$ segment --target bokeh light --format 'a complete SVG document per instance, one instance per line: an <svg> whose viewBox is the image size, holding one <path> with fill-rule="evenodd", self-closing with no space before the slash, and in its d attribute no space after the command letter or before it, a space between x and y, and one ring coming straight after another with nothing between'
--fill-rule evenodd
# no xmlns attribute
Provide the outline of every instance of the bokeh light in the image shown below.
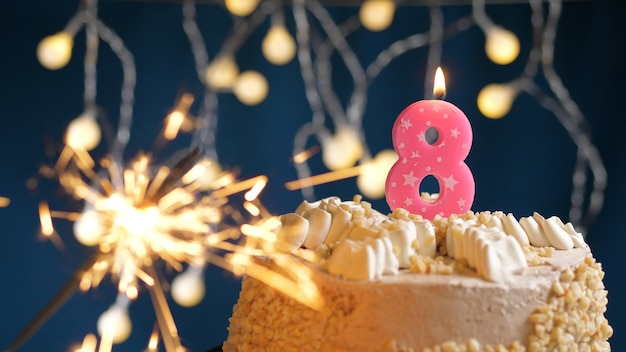
<svg viewBox="0 0 626 352"><path fill-rule="evenodd" d="M84 149L88 151L92 150L101 142L101 129L94 116L89 113L84 113L70 122L66 131L66 144L75 149Z"/></svg>
<svg viewBox="0 0 626 352"><path fill-rule="evenodd" d="M97 329L100 336L110 339L112 343L117 344L121 343L127 340L132 331L132 323L128 314L128 303L123 300L117 300L109 309L102 313L97 322Z"/></svg>
<svg viewBox="0 0 626 352"><path fill-rule="evenodd" d="M363 196L373 199L382 199L385 195L385 187L387 175L392 166L399 159L397 154L394 150L386 149L379 152L374 159L367 163L363 163L360 173L357 177L357 187Z"/></svg>
<svg viewBox="0 0 626 352"><path fill-rule="evenodd" d="M374 31L381 31L387 29L393 21L396 6L394 0L367 0L362 3L359 12L359 18L363 26L369 30Z"/></svg>
<svg viewBox="0 0 626 352"><path fill-rule="evenodd" d="M184 307L192 307L197 305L201 302L205 295L206 289L202 269L191 265L187 270L181 273L174 278L171 285L171 295L175 302Z"/></svg>
<svg viewBox="0 0 626 352"><path fill-rule="evenodd" d="M352 128L340 126L333 137L322 141L322 157L324 165L331 170L338 170L352 166L363 156L363 147L357 133Z"/></svg>
<svg viewBox="0 0 626 352"><path fill-rule="evenodd" d="M262 51L265 58L270 62L276 65L283 65L289 63L294 58L296 51L296 43L292 36L284 26L275 25L270 28L267 33L262 42Z"/></svg>
<svg viewBox="0 0 626 352"><path fill-rule="evenodd" d="M266 98L269 89L267 79L258 71L249 70L242 73L237 79L233 87L233 92L238 100L244 104L249 105L256 105L262 102Z"/></svg>
<svg viewBox="0 0 626 352"><path fill-rule="evenodd" d="M487 31L486 35L485 50L489 59L496 64L505 65L512 63L518 56L520 51L520 45L519 40L514 33L499 26L496 26Z"/></svg>
<svg viewBox="0 0 626 352"><path fill-rule="evenodd" d="M506 115L510 110L517 93L515 89L511 86L506 84L489 84L481 90L477 98L477 105L482 114L491 119L499 119Z"/></svg>
<svg viewBox="0 0 626 352"><path fill-rule="evenodd" d="M234 59L230 56L220 56L213 60L207 67L205 73L205 78L206 84L215 89L222 89L231 88L239 75L239 69Z"/></svg>
<svg viewBox="0 0 626 352"><path fill-rule="evenodd" d="M51 70L56 70L62 68L67 65L67 64L71 58L71 53L73 45L73 38L68 32L60 32L53 35L47 36L41 40L37 47L37 57L42 66Z"/></svg>
<svg viewBox="0 0 626 352"><path fill-rule="evenodd" d="M252 13L257 7L259 3L259 0L224 0L224 4L227 10L234 15L239 16L246 16Z"/></svg>

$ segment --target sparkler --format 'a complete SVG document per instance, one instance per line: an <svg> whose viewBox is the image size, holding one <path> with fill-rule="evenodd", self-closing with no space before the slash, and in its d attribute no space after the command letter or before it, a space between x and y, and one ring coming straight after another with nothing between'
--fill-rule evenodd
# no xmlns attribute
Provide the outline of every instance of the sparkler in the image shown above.
<svg viewBox="0 0 626 352"><path fill-rule="evenodd" d="M157 165L148 154L139 154L126 166L120 165L108 156L97 164L86 150L67 144L61 152L54 168L60 183L66 193L84 202L83 212L66 212L50 210L46 202L40 204L41 232L49 238L56 234L52 218L61 218L73 221L75 238L84 245L96 248L95 254L81 267L63 288L23 331L7 350L14 350L27 340L77 289L85 291L100 285L105 277L110 276L117 285L119 294L127 303L137 298L143 288L149 292L154 308L161 339L167 351L177 351L182 348L175 322L167 303L158 263L162 263L180 272L187 267L200 267L212 263L240 275L250 275L318 310L323 303L315 286L309 279L308 268L295 257L281 255L277 245L276 231L280 230L281 222L263 206L258 198L268 181L267 177L259 176L238 182L234 173L216 169L204 156L200 148L190 149L174 166ZM281 273L267 269L254 261L253 256L269 256L281 269ZM111 341L118 342L105 328L101 335L100 350L109 350ZM243 192L242 209L238 209L228 197ZM181 123L170 118L170 123ZM163 131L172 131L171 125ZM151 345L156 343L153 337Z"/></svg>
<svg viewBox="0 0 626 352"><path fill-rule="evenodd" d="M84 24L88 37L85 61L85 112L69 125L64 146L53 168L44 168L49 175L54 174L67 194L85 203L82 212L70 212L51 210L46 202L39 203L41 234L61 246L60 237L54 228L53 218L73 221L75 238L83 245L96 248L95 252L69 280L58 293L21 332L6 351L16 350L78 289L85 291L100 285L110 275L119 290L117 301L97 320L100 339L99 351L111 350L113 344L123 341L131 333L127 307L144 290L148 291L154 307L157 323L147 349L156 350L160 339L167 351L180 351L182 347L174 319L168 306L161 274L158 270L163 264L180 272L189 268L171 284L174 300L185 306L197 304L203 295L204 286L195 282L201 279L202 268L210 262L239 275L248 274L317 310L324 303L311 280L306 266L295 257L281 255L276 233L282 224L264 208L257 198L269 180L263 175L239 182L234 173L222 171L218 164L204 156L216 156L208 130L215 126L209 123L197 123L187 116L194 99L190 94L184 94L174 110L167 116L161 142L174 140L180 131L188 132L197 127L202 147L193 147L174 166L159 165L149 154L139 154L127 164L122 157L124 148L128 142L134 96L135 69L133 57L116 34L97 17L97 0L87 0L62 33L61 47L57 49L47 39L42 42L40 60L45 67L61 67L70 60L73 36ZM100 39L109 44L122 63L124 78L118 131L109 155L97 163L88 152L100 142L101 133L96 120L96 61ZM208 63L196 28L192 2L185 2L185 28L190 37L200 73ZM270 256L280 269L280 273L266 268L254 261L253 256ZM207 85L205 122L209 120L216 104ZM95 351L98 339L88 334L79 351ZM231 203L229 197L245 191L242 210ZM191 282L196 291L193 295L183 294L190 287L178 288ZM260 10L253 23L259 23L265 16ZM0 206L8 206L8 199L0 196ZM229 47L235 48L237 43L230 41ZM126 326L126 331L120 331L119 326Z"/></svg>

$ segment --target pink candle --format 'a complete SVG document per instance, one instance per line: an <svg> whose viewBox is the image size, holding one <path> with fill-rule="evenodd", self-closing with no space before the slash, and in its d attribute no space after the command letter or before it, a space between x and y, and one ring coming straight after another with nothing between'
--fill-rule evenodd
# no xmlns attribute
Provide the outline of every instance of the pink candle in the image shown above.
<svg viewBox="0 0 626 352"><path fill-rule="evenodd" d="M471 126L468 119L460 109L451 103L441 100L420 100L405 108L396 119L392 132L392 142L399 159L391 168L386 181L386 199L391 209L403 208L415 214L421 214L424 218L431 219L436 215L446 216L464 213L470 209L474 199L475 191L474 178L468 166L464 161L470 152L473 137ZM439 194L434 199L421 197L420 184L429 175L434 177L439 183ZM438 67L435 80L435 96L442 96L446 93L442 70ZM434 141L426 137L435 131L437 137Z"/></svg>

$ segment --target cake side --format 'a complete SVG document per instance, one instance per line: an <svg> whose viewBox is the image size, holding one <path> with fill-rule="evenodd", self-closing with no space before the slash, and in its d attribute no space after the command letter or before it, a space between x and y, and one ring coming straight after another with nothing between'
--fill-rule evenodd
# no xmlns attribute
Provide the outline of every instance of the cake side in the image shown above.
<svg viewBox="0 0 626 352"><path fill-rule="evenodd" d="M243 279L241 295L230 320L229 337L224 346L224 351L317 351L321 350L344 351L418 351L455 346L453 350L463 351L463 346L499 347L501 351L520 351L527 345L529 351L553 350L560 345L568 350L591 348L596 351L611 350L606 341L612 332L603 316L607 293L600 284L601 270L584 248L571 251L558 252L544 265L527 269L514 284L500 284L465 275L419 275L403 272L396 276L388 276L372 282L357 282L342 280L318 270L313 277L327 303L321 311L314 311L252 278Z"/></svg>
<svg viewBox="0 0 626 352"><path fill-rule="evenodd" d="M386 216L374 211L364 202L339 202L335 199L329 205L304 203L295 214L309 215L310 222L303 222L296 216L282 218L284 226L278 237L288 244L286 248L313 268L311 278L322 294L325 304L320 310L313 310L250 277L244 278L239 299L233 310L224 351L493 351L551 351L557 349L587 351L608 351L612 330L604 317L607 301L602 279L604 274L580 235L559 220L545 219L535 214L531 222L546 227L546 231L513 223L510 216L499 213L468 213L459 217L437 218L430 222L403 212ZM326 232L311 249L306 247L307 236L321 229ZM326 215L312 208L332 213L331 223L322 226L318 220ZM273 270L281 271L269 258L259 258L259 262ZM538 241L545 241L549 246L536 247ZM319 241L330 236L332 241Z"/></svg>

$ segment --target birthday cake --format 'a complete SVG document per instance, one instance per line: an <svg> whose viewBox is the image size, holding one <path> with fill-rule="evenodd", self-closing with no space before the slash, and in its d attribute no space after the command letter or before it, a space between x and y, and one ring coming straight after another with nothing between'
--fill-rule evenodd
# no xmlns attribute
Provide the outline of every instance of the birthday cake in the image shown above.
<svg viewBox="0 0 626 352"><path fill-rule="evenodd" d="M610 351L609 338L613 332L604 315L607 303L607 292L604 288L602 267L593 257L589 247L570 223L564 223L557 217L544 217L538 214L520 218L501 212L471 212L426 220L399 207L387 215L378 212L358 196L349 202L333 197L311 203L303 202L295 212L281 216L282 226L276 231L278 244L290 256L306 264L324 303L314 309L250 276L244 277L239 298L233 310L223 351L581 351ZM270 270L281 271L269 257L260 257L257 262Z"/></svg>

